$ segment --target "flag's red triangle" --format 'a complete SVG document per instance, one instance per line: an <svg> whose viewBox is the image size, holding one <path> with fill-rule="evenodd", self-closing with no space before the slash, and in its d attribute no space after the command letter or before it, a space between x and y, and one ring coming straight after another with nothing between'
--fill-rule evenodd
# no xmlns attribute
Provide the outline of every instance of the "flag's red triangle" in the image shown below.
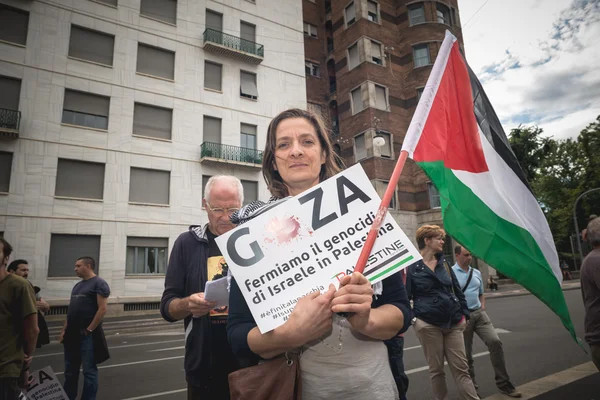
<svg viewBox="0 0 600 400"><path fill-rule="evenodd" d="M453 45L437 91L435 96L422 133L414 152L413 159L418 162L443 161L445 166L450 169L467 171L476 173L488 171L488 167L484 156L473 107L473 99L468 71L465 61L460 53L457 40Z"/></svg>

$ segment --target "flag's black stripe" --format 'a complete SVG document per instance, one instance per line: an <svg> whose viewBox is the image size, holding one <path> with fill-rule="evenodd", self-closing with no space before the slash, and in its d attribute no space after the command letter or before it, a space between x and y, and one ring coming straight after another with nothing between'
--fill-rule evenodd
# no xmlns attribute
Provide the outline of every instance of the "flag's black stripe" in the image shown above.
<svg viewBox="0 0 600 400"><path fill-rule="evenodd" d="M483 133L493 147L499 155L531 192L532 190L526 178L525 174L522 170L518 161L512 150L507 137L499 120L490 102L474 72L468 67L474 102L474 110L477 121Z"/></svg>
<svg viewBox="0 0 600 400"><path fill-rule="evenodd" d="M393 261L399 258L405 254L409 252L408 249L405 249L384 262L373 268L364 274L366 278L367 277L373 274L373 273L389 264Z"/></svg>

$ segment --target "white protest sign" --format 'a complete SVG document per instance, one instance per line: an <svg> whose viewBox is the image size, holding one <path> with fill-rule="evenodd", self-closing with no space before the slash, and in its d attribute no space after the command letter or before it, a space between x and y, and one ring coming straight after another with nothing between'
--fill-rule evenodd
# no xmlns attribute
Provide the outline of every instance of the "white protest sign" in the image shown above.
<svg viewBox="0 0 600 400"><path fill-rule="evenodd" d="M360 164L350 168L303 193L286 201L233 230L216 238L217 242L261 332L265 333L283 324L289 316L299 298L316 291L326 291L330 283L337 285L342 276L352 273L380 203L380 199ZM381 228L363 274L371 283L375 283L399 271L422 257L391 216L387 215Z"/></svg>
<svg viewBox="0 0 600 400"><path fill-rule="evenodd" d="M25 398L29 400L69 400L62 386L50 366L46 367L31 373L33 378L27 389L24 392Z"/></svg>

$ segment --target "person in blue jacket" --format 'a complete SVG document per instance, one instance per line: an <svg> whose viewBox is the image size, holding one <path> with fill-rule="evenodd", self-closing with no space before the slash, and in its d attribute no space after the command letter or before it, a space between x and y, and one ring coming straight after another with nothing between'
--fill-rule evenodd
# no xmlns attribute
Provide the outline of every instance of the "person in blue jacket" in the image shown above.
<svg viewBox="0 0 600 400"><path fill-rule="evenodd" d="M444 368L444 358L447 360L461 398L469 400L479 400L478 396L469 373L463 337L466 321L470 315L464 295L450 266L444 261L443 252L445 233L443 229L435 225L423 225L417 231L416 236L417 244L423 258L417 262L408 267L406 288L409 299L413 299L413 323L416 334L420 341L428 364L434 399L439 400L446 400L448 396Z"/></svg>

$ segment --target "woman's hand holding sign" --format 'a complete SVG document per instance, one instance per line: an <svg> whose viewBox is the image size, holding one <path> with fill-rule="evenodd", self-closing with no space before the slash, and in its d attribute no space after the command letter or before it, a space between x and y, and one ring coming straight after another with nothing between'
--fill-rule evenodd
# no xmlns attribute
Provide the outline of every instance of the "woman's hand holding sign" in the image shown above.
<svg viewBox="0 0 600 400"><path fill-rule="evenodd" d="M318 292L312 293L305 296L299 300L290 316L289 320L284 324L299 346L316 339L327 333L332 328L332 317L331 304L336 292L334 285L330 284L328 291L322 294Z"/></svg>
<svg viewBox="0 0 600 400"><path fill-rule="evenodd" d="M346 313L350 314L348 320L354 329L362 333L367 326L370 319L373 290L370 282L361 273L355 272L351 275L347 275L340 280L340 285L338 290L335 294L332 303L332 311L338 313Z"/></svg>

